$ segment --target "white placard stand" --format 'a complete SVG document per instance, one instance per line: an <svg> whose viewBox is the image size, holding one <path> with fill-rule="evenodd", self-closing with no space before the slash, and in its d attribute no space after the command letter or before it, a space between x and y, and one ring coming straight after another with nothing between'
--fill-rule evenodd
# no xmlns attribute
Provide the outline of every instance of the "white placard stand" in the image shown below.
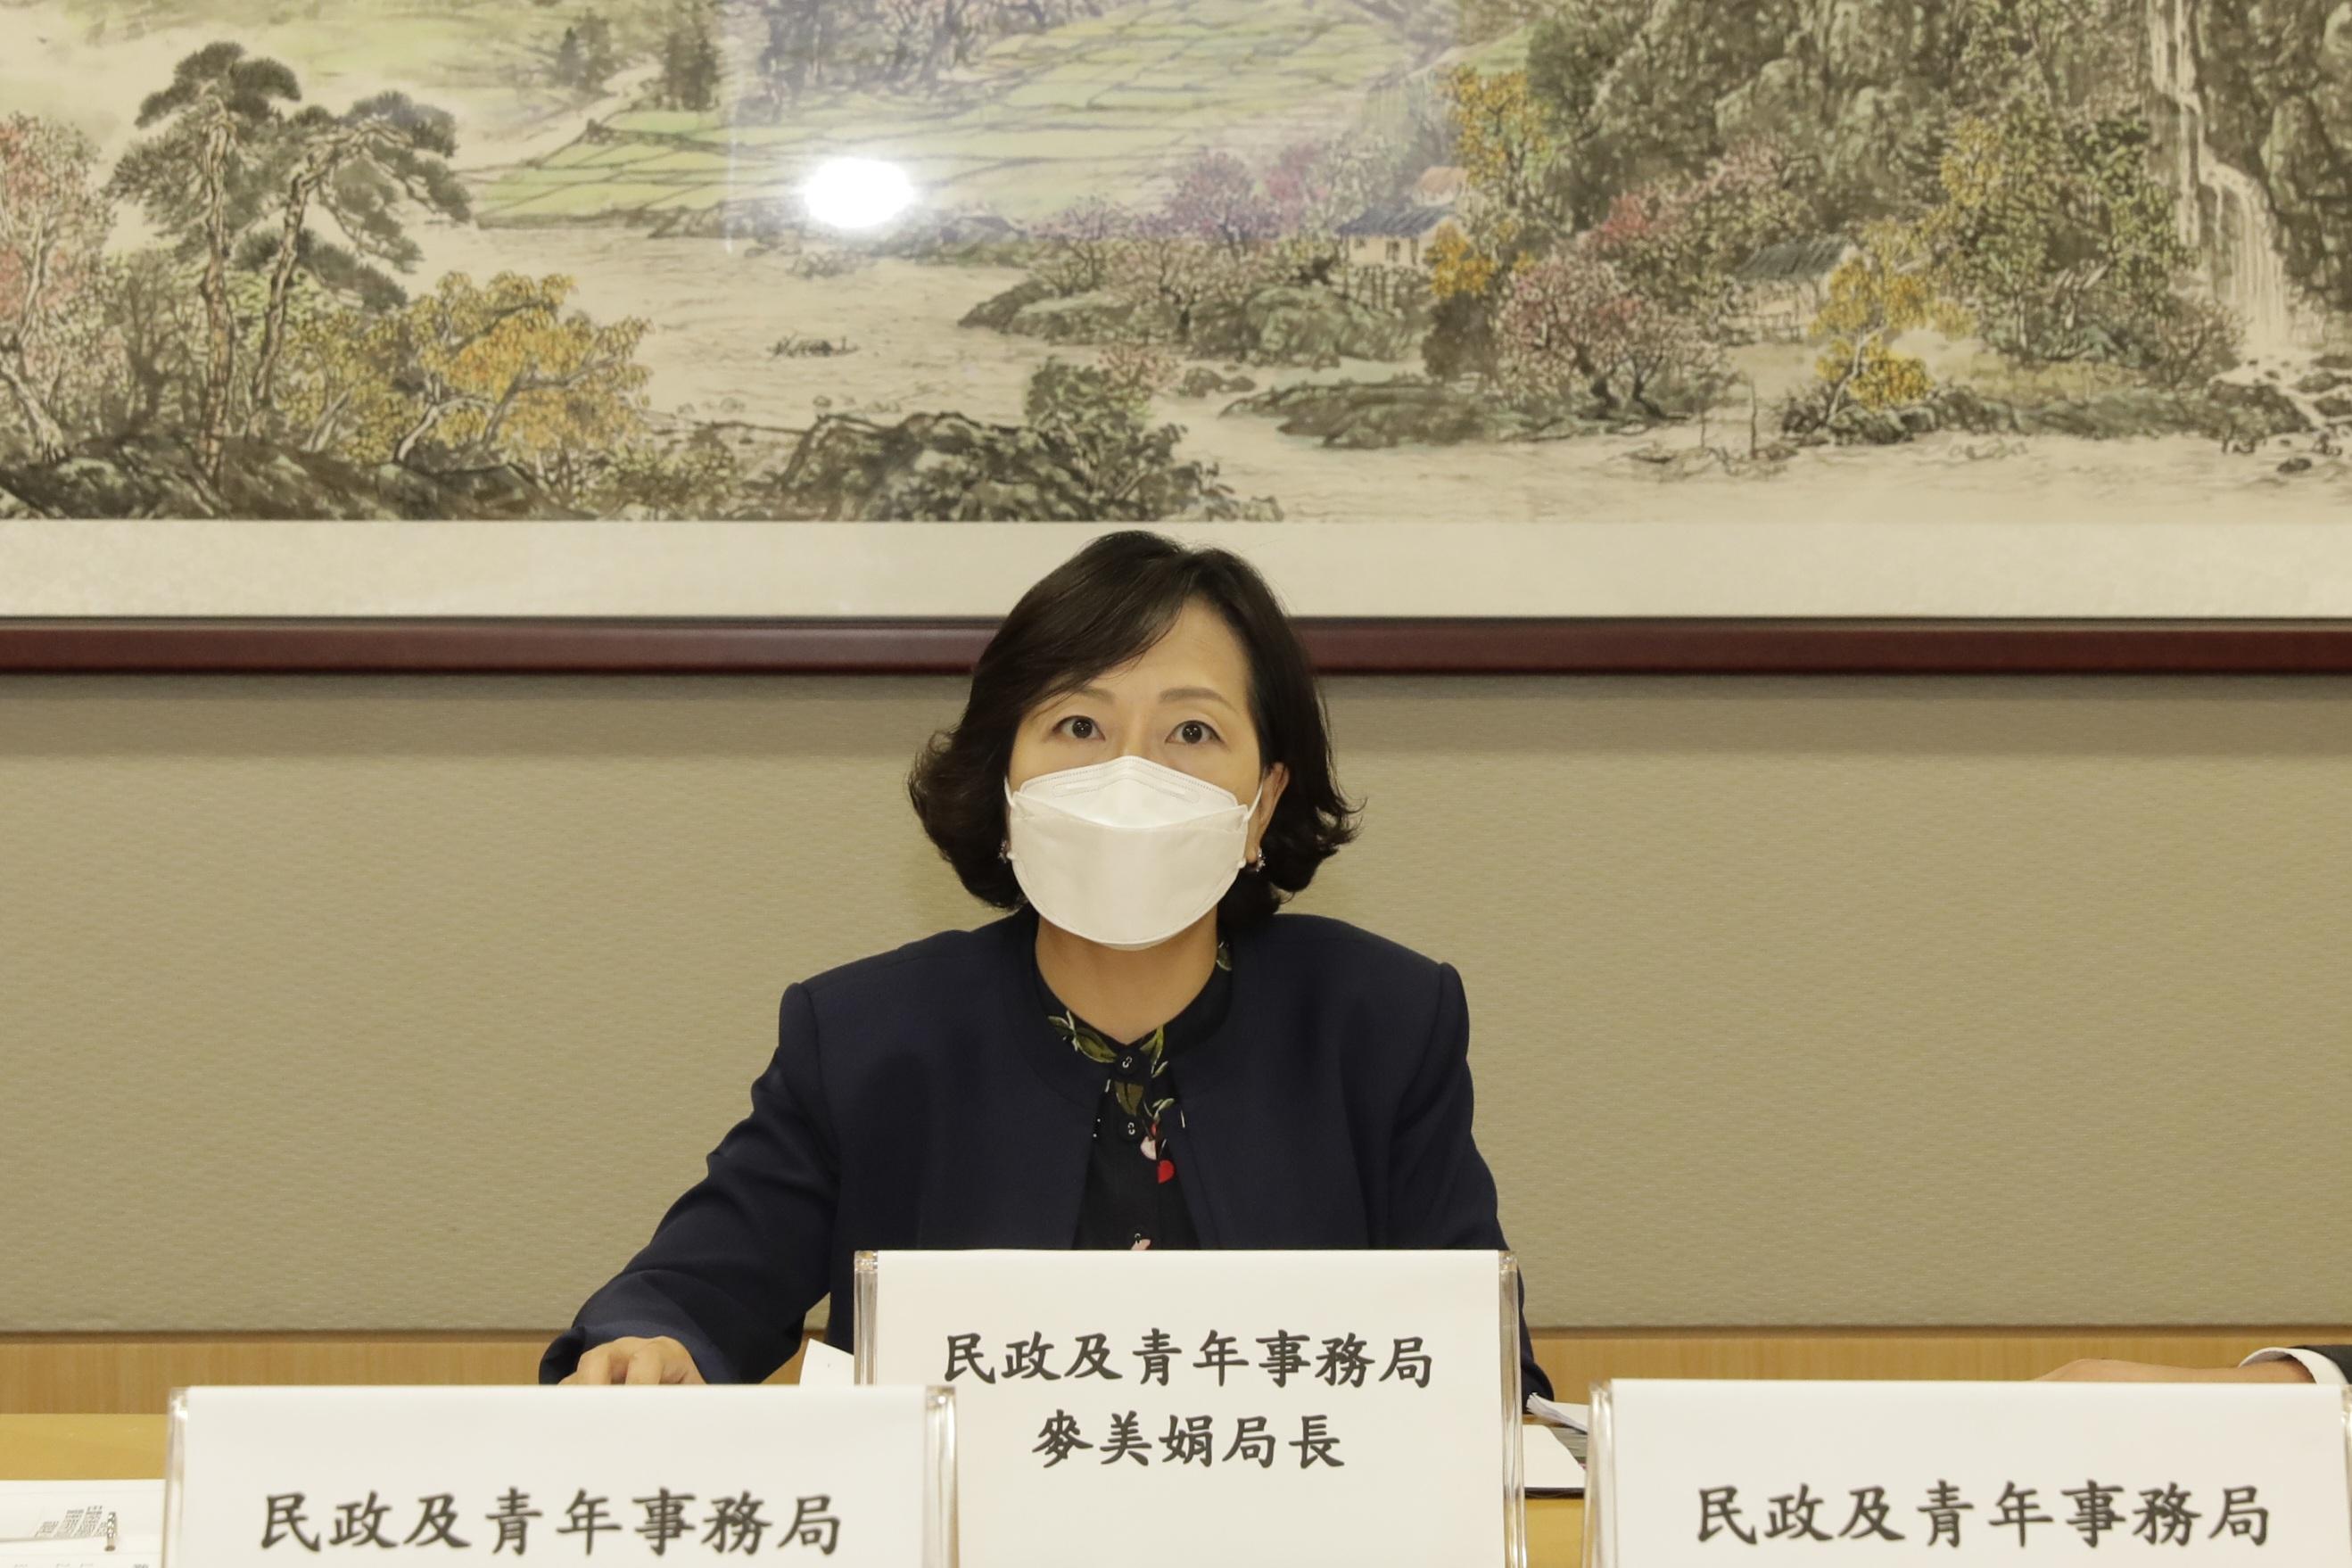
<svg viewBox="0 0 2352 1568"><path fill-rule="evenodd" d="M2085 1563L2099 1546L2138 1563L2145 1546L2163 1549L2150 1563L2352 1568L2352 1392L2338 1388L2165 1384L1832 1383L1617 1380L1593 1387L1584 1551L1585 1568L1648 1568L1749 1562Z"/></svg>
<svg viewBox="0 0 2352 1568"><path fill-rule="evenodd" d="M803 1390L732 1385L729 1387L192 1388L172 1396L163 1553L165 1568L300 1568L324 1561L382 1563L385 1568L450 1568L525 1556L539 1568L664 1568L761 1555L862 1568L956 1568L954 1395L940 1388Z"/></svg>
<svg viewBox="0 0 2352 1568"><path fill-rule="evenodd" d="M958 1393L961 1559L965 1568L1096 1568L1108 1555L1251 1568L1326 1562L1371 1568L1525 1564L1517 1264L1496 1252L1051 1252L867 1253L858 1258L857 1360L861 1384L943 1384Z"/></svg>

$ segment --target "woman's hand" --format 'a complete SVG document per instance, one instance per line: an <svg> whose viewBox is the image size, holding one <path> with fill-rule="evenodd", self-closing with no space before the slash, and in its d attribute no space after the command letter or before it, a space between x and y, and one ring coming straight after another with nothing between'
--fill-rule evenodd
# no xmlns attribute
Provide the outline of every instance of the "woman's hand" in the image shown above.
<svg viewBox="0 0 2352 1568"><path fill-rule="evenodd" d="M673 1338L625 1337L593 1347L582 1354L572 1373L561 1380L562 1384L602 1385L610 1384L702 1384L705 1381L685 1347Z"/></svg>
<svg viewBox="0 0 2352 1568"><path fill-rule="evenodd" d="M2114 1360L2079 1360L2043 1375L2039 1381L2097 1382L2154 1382L2262 1384L2310 1384L2314 1379L2301 1364L2290 1358L2231 1368L2189 1368L2164 1366Z"/></svg>

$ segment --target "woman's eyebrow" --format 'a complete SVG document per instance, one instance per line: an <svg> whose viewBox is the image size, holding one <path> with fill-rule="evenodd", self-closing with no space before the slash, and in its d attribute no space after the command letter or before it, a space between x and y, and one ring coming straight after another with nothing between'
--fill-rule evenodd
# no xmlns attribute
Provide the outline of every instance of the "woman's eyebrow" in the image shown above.
<svg viewBox="0 0 2352 1568"><path fill-rule="evenodd" d="M1229 699L1213 688L1200 686L1167 688L1158 696L1161 703L1204 700L1214 702L1233 710L1234 706ZM1116 696L1106 689L1089 686L1065 692L1056 701L1076 699L1103 703L1116 702Z"/></svg>
<svg viewBox="0 0 2352 1568"><path fill-rule="evenodd" d="M1160 700L1164 704L1187 700L1202 700L1213 701L1230 708L1234 705L1223 694L1212 688L1193 686L1167 689L1160 693Z"/></svg>

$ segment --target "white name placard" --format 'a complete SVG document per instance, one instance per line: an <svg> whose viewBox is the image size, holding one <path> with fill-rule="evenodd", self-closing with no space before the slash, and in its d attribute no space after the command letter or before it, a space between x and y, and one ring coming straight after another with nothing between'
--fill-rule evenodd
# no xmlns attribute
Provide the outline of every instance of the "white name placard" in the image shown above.
<svg viewBox="0 0 2352 1568"><path fill-rule="evenodd" d="M2352 1507L2347 1507L2347 1392L2341 1389L2232 1385L1941 1383L1831 1384L1617 1380L1594 1390L1587 1521L1589 1563L1600 1568L1699 1568L1750 1563L2015 1563L2111 1562L2345 1568L2352 1563Z"/></svg>
<svg viewBox="0 0 2352 1568"><path fill-rule="evenodd" d="M173 1395L164 1559L169 1568L303 1568L311 1563L381 1563L387 1568L453 1568L526 1558L539 1568L719 1568L751 1557L889 1568L952 1568L953 1395L932 1389L648 1388L194 1388Z"/></svg>
<svg viewBox="0 0 2352 1568"><path fill-rule="evenodd" d="M1431 1568L1515 1563L1522 1552L1516 1265L1494 1252L969 1252L867 1254L859 1258L857 1348L861 1383L947 1385L957 1394L961 1559L965 1568L1088 1568L1126 1558L1232 1568L1320 1563Z"/></svg>

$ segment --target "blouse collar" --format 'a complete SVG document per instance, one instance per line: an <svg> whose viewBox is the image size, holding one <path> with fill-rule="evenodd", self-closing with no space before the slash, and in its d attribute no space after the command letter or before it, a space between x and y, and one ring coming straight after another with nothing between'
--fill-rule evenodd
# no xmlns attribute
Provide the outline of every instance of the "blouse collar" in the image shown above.
<svg viewBox="0 0 2352 1568"><path fill-rule="evenodd" d="M998 999L1005 1023L1034 1070L1057 1092L1092 1112L1103 1090L1104 1069L1076 1050L1048 1021L1063 1009L1045 984L1035 961L1036 913L1025 906L988 929L1003 945ZM1230 966L1213 967L1208 984L1167 1026L1166 1055L1178 1064L1171 1069L1183 1084L1196 1082L1215 1061L1228 1054L1239 994L1237 974L1246 973L1250 931L1219 945Z"/></svg>

